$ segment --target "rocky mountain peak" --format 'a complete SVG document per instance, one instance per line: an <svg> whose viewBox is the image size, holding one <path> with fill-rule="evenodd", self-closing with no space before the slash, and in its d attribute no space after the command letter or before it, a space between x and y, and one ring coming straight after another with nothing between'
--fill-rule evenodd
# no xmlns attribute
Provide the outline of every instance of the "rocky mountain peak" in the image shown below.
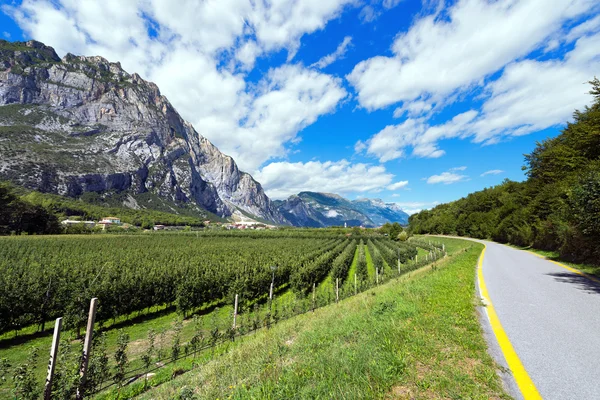
<svg viewBox="0 0 600 400"><path fill-rule="evenodd" d="M99 197L127 198L127 205L167 209L177 212L178 208L206 209L220 216L228 216L239 211L275 223L286 223L257 182L249 175L239 170L234 160L221 152L182 118L156 85L143 79L138 74L125 72L119 62L111 62L99 56L80 56L68 54L60 60L53 48L38 42L0 42L0 103L0 150L3 155L0 165L0 177L37 190L78 197L89 192Z"/></svg>

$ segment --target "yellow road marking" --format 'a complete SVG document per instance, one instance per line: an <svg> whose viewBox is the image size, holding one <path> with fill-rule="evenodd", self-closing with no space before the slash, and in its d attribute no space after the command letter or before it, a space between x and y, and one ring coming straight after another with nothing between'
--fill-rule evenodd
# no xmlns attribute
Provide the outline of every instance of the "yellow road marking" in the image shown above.
<svg viewBox="0 0 600 400"><path fill-rule="evenodd" d="M486 303L486 309L491 326L508 365L519 388L525 400L536 399L542 399L542 398L521 362L500 322L490 298L484 281L482 268L486 247L484 243L484 248L480 256L478 264L478 281L481 295Z"/></svg>
<svg viewBox="0 0 600 400"><path fill-rule="evenodd" d="M524 250L531 254L537 257L553 263L556 265L568 270L572 272L585 277L592 281L597 282L595 283L600 283L600 279L594 277L581 271L556 261L549 259L548 258L544 256L528 250Z"/></svg>

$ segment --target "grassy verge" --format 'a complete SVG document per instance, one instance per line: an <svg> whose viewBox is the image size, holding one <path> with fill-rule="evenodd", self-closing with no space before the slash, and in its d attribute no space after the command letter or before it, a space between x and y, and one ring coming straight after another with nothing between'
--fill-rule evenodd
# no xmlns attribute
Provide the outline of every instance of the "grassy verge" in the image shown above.
<svg viewBox="0 0 600 400"><path fill-rule="evenodd" d="M425 268L333 305L282 322L269 330L263 330L236 343L222 356L197 367L194 371L183 375L142 395L143 399L210 398L411 398L423 399L438 398L467 398L476 399L509 398L502 390L495 364L488 354L475 311L475 266L483 245L451 239L440 239L454 255L439 262L437 269Z"/></svg>

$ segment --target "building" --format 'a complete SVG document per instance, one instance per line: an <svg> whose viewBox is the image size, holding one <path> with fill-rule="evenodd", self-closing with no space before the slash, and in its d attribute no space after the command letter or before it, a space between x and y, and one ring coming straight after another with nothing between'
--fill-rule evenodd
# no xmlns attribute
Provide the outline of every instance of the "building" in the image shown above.
<svg viewBox="0 0 600 400"><path fill-rule="evenodd" d="M92 228L97 224L93 221L83 221L66 219L66 220L61 221L61 224L67 226L71 226L80 224L84 224L87 227Z"/></svg>
<svg viewBox="0 0 600 400"><path fill-rule="evenodd" d="M160 230L164 230L166 227L163 225L154 225L153 229L156 231Z"/></svg>
<svg viewBox="0 0 600 400"><path fill-rule="evenodd" d="M98 223L101 224L106 224L110 225L111 224L120 225L121 223L121 222L120 218L116 217L105 217Z"/></svg>

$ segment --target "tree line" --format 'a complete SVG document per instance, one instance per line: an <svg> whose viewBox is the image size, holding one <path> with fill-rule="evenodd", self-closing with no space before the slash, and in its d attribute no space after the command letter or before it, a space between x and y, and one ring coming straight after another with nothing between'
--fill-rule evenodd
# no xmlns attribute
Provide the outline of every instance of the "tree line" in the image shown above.
<svg viewBox="0 0 600 400"><path fill-rule="evenodd" d="M418 234L452 234L494 240L499 242L559 252L561 257L568 260L598 264L600 257L600 150L600 80L596 78L590 82L594 102L581 111L575 110L572 123L568 123L558 136L539 142L530 154L526 154L523 168L528 178L522 182L506 180L499 185L469 194L467 197L423 211L409 218L410 232Z"/></svg>

